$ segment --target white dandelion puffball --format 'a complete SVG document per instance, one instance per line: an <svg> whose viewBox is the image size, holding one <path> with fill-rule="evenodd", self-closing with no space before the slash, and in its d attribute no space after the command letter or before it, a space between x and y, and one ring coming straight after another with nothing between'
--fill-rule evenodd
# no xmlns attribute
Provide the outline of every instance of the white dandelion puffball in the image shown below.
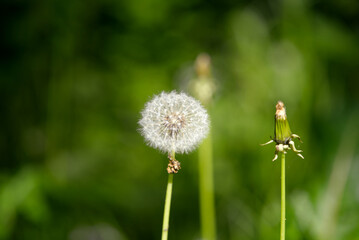
<svg viewBox="0 0 359 240"><path fill-rule="evenodd" d="M150 146L169 153L173 151L177 153L187 153L195 149L196 147L207 134L209 130L209 118L207 112L197 100L183 93L177 93L174 91L168 93L163 92L159 95L155 96L152 100L146 103L144 110L142 112L142 118L139 122L141 129L141 133L144 137Z"/></svg>

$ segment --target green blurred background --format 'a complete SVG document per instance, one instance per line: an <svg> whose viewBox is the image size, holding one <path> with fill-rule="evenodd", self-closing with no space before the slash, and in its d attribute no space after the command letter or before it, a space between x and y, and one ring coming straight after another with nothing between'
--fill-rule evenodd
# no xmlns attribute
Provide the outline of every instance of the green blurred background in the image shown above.
<svg viewBox="0 0 359 240"><path fill-rule="evenodd" d="M285 102L292 131L300 135L305 143L296 146L304 150L304 161L290 151L287 155L287 239L334 239L359 240L359 157L358 153L359 93L359 2L355 0L306 0L259 1L149 0L118 1L113 0L67 1L50 0L46 1L5 0L1 3L0 142L0 239L103 240L138 239L160 239L167 174L167 159L165 155L147 146L138 131L140 112L147 100L162 91L180 90L183 83L194 76L193 64L199 52L207 52L212 58L212 72L217 84L217 90L210 108L214 148L214 173L218 239L279 239L280 212L280 161L272 162L274 145L259 147L273 135L275 106L277 99ZM169 235L170 239L200 239L197 152L176 156L182 163L182 170L175 176Z"/></svg>

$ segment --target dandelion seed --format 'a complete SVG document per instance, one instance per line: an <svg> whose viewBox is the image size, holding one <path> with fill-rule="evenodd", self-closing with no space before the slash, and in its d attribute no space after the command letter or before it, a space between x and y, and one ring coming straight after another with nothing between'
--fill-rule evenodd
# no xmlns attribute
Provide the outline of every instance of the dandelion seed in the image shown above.
<svg viewBox="0 0 359 240"><path fill-rule="evenodd" d="M159 95L155 96L151 101L147 103L142 113L142 117L139 123L141 127L141 133L144 137L149 145L162 151L170 153L173 151L177 153L187 153L195 149L198 144L205 138L209 130L209 120L207 112L197 100L183 93L177 93L174 91L168 93L163 92Z"/></svg>

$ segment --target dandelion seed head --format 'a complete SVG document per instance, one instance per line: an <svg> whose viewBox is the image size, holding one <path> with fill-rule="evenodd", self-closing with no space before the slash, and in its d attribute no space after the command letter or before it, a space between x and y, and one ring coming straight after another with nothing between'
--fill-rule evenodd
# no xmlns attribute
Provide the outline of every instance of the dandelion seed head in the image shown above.
<svg viewBox="0 0 359 240"><path fill-rule="evenodd" d="M158 149L164 152L169 152L174 151L178 153L187 153L195 149L198 145L208 133L209 129L209 119L206 111L198 101L184 93L178 93L174 91L168 93L163 92L155 97L145 105L139 124L141 128L140 130L146 141L150 146Z"/></svg>

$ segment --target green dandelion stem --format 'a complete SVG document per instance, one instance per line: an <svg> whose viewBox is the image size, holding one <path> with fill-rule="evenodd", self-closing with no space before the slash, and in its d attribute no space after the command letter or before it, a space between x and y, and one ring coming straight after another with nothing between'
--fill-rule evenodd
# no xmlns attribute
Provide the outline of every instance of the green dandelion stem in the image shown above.
<svg viewBox="0 0 359 240"><path fill-rule="evenodd" d="M161 239L163 240L167 240L168 239L169 223L170 210L172 193L173 181L173 173L169 173L168 176L168 180L166 194L164 211L163 220L162 235ZM173 160L174 158L175 160L175 152L172 152L171 156Z"/></svg>
<svg viewBox="0 0 359 240"><path fill-rule="evenodd" d="M199 182L200 206L201 228L202 239L211 240L216 240L216 228L214 199L213 166L212 143L211 133L209 133L208 138L204 140L202 144L199 148Z"/></svg>
<svg viewBox="0 0 359 240"><path fill-rule="evenodd" d="M285 201L285 153L282 153L281 158L281 217L280 236L280 240L285 240Z"/></svg>

